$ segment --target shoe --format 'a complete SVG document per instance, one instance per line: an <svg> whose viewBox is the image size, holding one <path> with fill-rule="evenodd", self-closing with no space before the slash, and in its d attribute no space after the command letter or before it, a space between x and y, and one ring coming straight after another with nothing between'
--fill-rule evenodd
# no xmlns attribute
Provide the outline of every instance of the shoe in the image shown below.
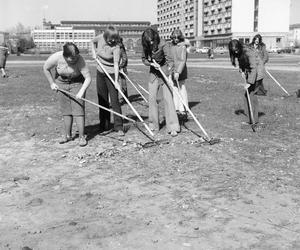
<svg viewBox="0 0 300 250"><path fill-rule="evenodd" d="M82 147L86 146L87 145L87 141L85 137L84 136L80 136L82 137L79 137L79 146Z"/></svg>
<svg viewBox="0 0 300 250"><path fill-rule="evenodd" d="M69 135L64 135L59 142L59 144L64 144L72 140L72 137Z"/></svg>
<svg viewBox="0 0 300 250"><path fill-rule="evenodd" d="M170 133L172 137L175 137L179 134L175 131L171 131Z"/></svg>
<svg viewBox="0 0 300 250"><path fill-rule="evenodd" d="M153 123L149 123L148 125L150 130L153 131L158 131L158 129Z"/></svg>
<svg viewBox="0 0 300 250"><path fill-rule="evenodd" d="M116 135L121 136L125 136L125 135L124 131L120 130L115 132L118 134Z"/></svg>

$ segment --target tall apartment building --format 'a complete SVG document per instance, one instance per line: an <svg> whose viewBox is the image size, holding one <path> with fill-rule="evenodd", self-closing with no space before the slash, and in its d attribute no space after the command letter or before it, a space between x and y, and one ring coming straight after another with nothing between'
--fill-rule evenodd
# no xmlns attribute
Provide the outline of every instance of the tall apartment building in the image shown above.
<svg viewBox="0 0 300 250"><path fill-rule="evenodd" d="M192 45L199 47L206 46L214 47L221 46L227 46L228 42L233 38L239 39L247 43L251 41L253 36L259 32L262 36L267 48L277 46L281 47L286 46L289 27L290 0L158 0L157 7L157 17L160 35L167 40L171 32L175 29L181 29L186 37L190 40Z"/></svg>
<svg viewBox="0 0 300 250"><path fill-rule="evenodd" d="M239 39L247 43L251 42L254 35L258 33L262 35L264 42L268 48L277 46L282 47L286 45L289 28L290 0L203 0L203 42L204 46L225 46L231 38Z"/></svg>
<svg viewBox="0 0 300 250"><path fill-rule="evenodd" d="M158 0L157 7L157 12L158 30L161 37L165 39L169 39L171 32L176 29L180 29L188 40L194 41L197 36L199 36L199 33L202 33L202 21L199 19L202 7L202 0Z"/></svg>

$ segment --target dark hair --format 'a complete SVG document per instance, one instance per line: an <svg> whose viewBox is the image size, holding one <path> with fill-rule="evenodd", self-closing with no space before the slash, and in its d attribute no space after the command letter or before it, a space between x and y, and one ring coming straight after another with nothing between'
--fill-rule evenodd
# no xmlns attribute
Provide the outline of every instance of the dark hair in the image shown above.
<svg viewBox="0 0 300 250"><path fill-rule="evenodd" d="M66 57L73 57L79 54L79 50L77 46L74 43L70 42L66 42L63 46L63 56Z"/></svg>
<svg viewBox="0 0 300 250"><path fill-rule="evenodd" d="M254 44L256 39L258 38L259 40L259 45L262 45L263 44L262 40L262 36L260 34L256 34L253 38L251 44L252 46Z"/></svg>
<svg viewBox="0 0 300 250"><path fill-rule="evenodd" d="M106 30L105 31L103 36L107 44L108 42L108 44L113 46L116 45L118 42L119 44L120 37L117 29L113 26L108 26Z"/></svg>
<svg viewBox="0 0 300 250"><path fill-rule="evenodd" d="M178 42L183 42L185 39L183 34L181 30L179 29L175 29L177 30L173 30L170 36L171 39L174 43L174 41L176 38L180 41Z"/></svg>
<svg viewBox="0 0 300 250"><path fill-rule="evenodd" d="M160 42L160 38L158 32L151 28L148 28L143 32L142 37L142 45L145 56L147 58L151 57L152 53L158 50L158 46Z"/></svg>
<svg viewBox="0 0 300 250"><path fill-rule="evenodd" d="M239 64L239 68L244 72L246 71L250 72L250 66L249 59L244 49L244 47L243 43L235 39L234 39L230 41L228 45L229 53L232 65L235 66L236 66L236 59L237 59Z"/></svg>

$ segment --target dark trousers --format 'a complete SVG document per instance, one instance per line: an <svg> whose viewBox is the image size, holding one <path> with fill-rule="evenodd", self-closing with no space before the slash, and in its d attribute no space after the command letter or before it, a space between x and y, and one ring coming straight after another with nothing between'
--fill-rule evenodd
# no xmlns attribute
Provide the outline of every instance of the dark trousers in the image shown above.
<svg viewBox="0 0 300 250"><path fill-rule="evenodd" d="M120 79L121 87L122 92L124 93L127 98L128 98L127 85L125 77L122 75L120 75Z"/></svg>
<svg viewBox="0 0 300 250"><path fill-rule="evenodd" d="M257 95L260 90L262 83L263 80L258 80L260 81L256 81L253 85L252 83L248 89L251 104L252 108L254 121L251 121L250 110L249 102L248 101L246 91L244 95L244 100L245 112L249 119L249 123L258 123L258 109L259 105L258 103L258 99Z"/></svg>
<svg viewBox="0 0 300 250"><path fill-rule="evenodd" d="M113 111L117 112L121 114L121 108L118 97L118 91L110 80L105 74L98 71L97 72L97 76L96 81L97 89L98 101L99 105L109 108L109 100L108 95L109 95ZM100 109L99 108L100 129L107 130L109 129L110 123L110 112ZM116 115L114 115L114 130L117 131L122 130L123 132L123 122L122 118ZM110 74L113 80L114 78L114 74Z"/></svg>

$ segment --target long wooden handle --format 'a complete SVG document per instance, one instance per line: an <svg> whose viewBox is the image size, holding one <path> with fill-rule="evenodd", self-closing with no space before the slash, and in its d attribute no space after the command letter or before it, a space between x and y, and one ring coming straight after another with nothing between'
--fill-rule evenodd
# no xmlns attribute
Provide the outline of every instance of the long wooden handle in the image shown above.
<svg viewBox="0 0 300 250"><path fill-rule="evenodd" d="M249 88L246 88L246 92L247 98L249 104L250 116L251 120L251 124L254 124L254 118L252 106L250 96L248 89Z"/></svg>
<svg viewBox="0 0 300 250"><path fill-rule="evenodd" d="M136 121L123 115L119 113L109 109L105 107L95 103L89 100L84 98L79 98L82 100L95 106L107 111L116 115L125 119L134 123L136 123ZM75 98L77 97L73 94L67 91L63 90L59 88L58 87L58 91L59 91L68 95Z"/></svg>
<svg viewBox="0 0 300 250"><path fill-rule="evenodd" d="M203 127L197 119L188 106L189 105L186 105L182 98L180 94L175 88L173 85L174 84L170 84L169 80L161 68L160 66L159 68L158 68L163 77L168 85L179 98L179 99L189 113L192 117L198 126L202 131L207 138L208 140L212 140L211 139L207 133L204 129Z"/></svg>
<svg viewBox="0 0 300 250"><path fill-rule="evenodd" d="M138 113L129 101L125 95L121 90L119 86L116 86L114 81L110 75L108 73L100 61L97 58L95 59L98 64L106 75L110 80L115 87L119 92L126 102L130 107L134 113L135 113L138 118L143 124L144 126L150 134L152 136L154 136L153 132L150 129Z"/></svg>
<svg viewBox="0 0 300 250"><path fill-rule="evenodd" d="M123 71L120 71L120 72L131 84L140 95L144 100L144 101L148 103L147 99L143 96L143 95L135 85Z"/></svg>
<svg viewBox="0 0 300 250"><path fill-rule="evenodd" d="M267 69L265 69L266 72L275 83L288 95L290 96L290 95L286 89L277 81Z"/></svg>

